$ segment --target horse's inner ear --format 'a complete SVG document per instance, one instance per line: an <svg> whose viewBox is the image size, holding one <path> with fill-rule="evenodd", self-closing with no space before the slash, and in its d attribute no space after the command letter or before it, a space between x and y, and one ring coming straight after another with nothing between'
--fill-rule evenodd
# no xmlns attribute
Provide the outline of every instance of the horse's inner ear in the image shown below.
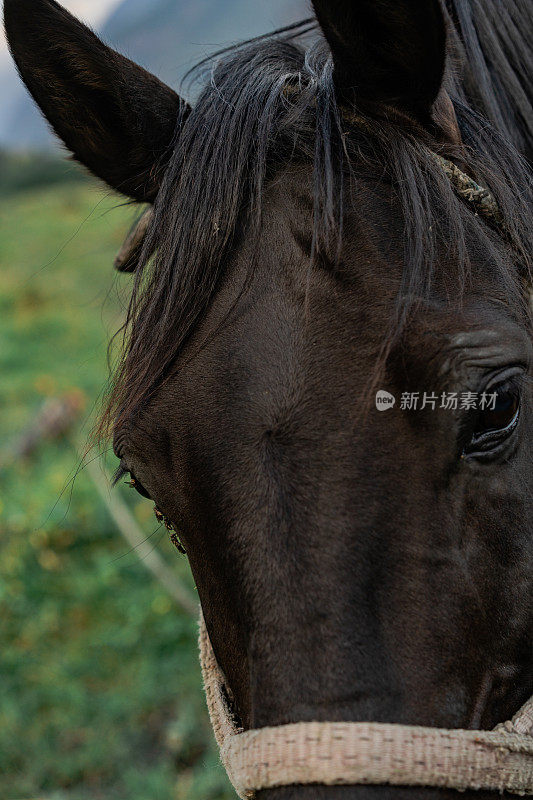
<svg viewBox="0 0 533 800"><path fill-rule="evenodd" d="M431 108L440 90L445 66L446 44L446 24L439 0L313 0L316 16L331 49L334 63L334 78L338 90L359 104L391 106L423 123L430 121Z"/></svg>
<svg viewBox="0 0 533 800"><path fill-rule="evenodd" d="M4 0L5 27L10 48L22 78L50 124L77 160L114 189L137 200L152 201L159 188L160 175L172 144L179 118L187 113L187 107L177 94L155 77L102 43L94 33L52 0Z"/></svg>

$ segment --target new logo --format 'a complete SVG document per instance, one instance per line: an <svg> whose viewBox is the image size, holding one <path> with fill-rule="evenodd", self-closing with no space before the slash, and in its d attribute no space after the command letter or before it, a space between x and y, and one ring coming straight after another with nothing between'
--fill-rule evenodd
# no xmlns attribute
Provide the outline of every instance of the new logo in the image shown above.
<svg viewBox="0 0 533 800"><path fill-rule="evenodd" d="M384 390L379 390L376 394L376 407L378 411L385 411L393 408L396 402L396 398L391 394Z"/></svg>

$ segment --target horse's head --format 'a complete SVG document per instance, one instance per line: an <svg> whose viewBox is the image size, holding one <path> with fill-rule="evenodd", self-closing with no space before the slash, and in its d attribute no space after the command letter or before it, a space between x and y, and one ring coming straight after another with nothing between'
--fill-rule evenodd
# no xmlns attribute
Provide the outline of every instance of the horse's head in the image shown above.
<svg viewBox="0 0 533 800"><path fill-rule="evenodd" d="M113 187L137 199L155 201L155 211L137 276L127 328L127 349L113 397L116 453L139 487L177 527L190 559L211 639L244 728L314 720L369 720L456 727L489 727L512 714L533 690L532 615L532 455L531 322L524 283L532 241L523 199L528 187L518 158L467 109L453 105L443 88L446 58L446 28L438 0L313 4L325 38L305 51L291 40L267 40L235 50L221 62L193 109L151 76L109 49L51 0L4 0L8 37L22 76L56 131L79 160ZM505 232L495 230L455 193L434 152L450 157L492 188L504 216ZM269 797L350 797L429 796L429 791L355 788L278 790Z"/></svg>

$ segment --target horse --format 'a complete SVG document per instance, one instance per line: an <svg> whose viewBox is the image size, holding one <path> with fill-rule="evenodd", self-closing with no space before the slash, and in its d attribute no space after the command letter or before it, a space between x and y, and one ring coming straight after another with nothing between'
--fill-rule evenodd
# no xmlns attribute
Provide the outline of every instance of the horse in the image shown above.
<svg viewBox="0 0 533 800"><path fill-rule="evenodd" d="M176 531L189 559L214 654L225 676L235 717L243 730L310 721L368 721L487 730L511 716L533 691L533 473L532 315L529 300L532 249L530 168L508 139L466 102L468 91L454 97L454 31L439 0L313 0L319 34L310 42L295 29L233 48L217 60L194 106L138 66L109 48L53 0L4 0L7 37L21 76L52 127L77 160L112 188L136 201L153 204L122 335L123 347L102 425L112 437L120 468ZM258 791L259 800L443 800L457 796L453 790L424 787L292 785ZM495 225L457 193L442 164L449 164L492 193L502 219ZM488 800L498 793L466 791L465 798Z"/></svg>
<svg viewBox="0 0 533 800"><path fill-rule="evenodd" d="M529 35L533 27L533 8L527 0L508 0L497 4L487 0L446 0L446 9L450 16L450 45L459 69L451 76L454 80L453 91L454 97L468 103L493 124L529 161L533 163L533 61Z"/></svg>

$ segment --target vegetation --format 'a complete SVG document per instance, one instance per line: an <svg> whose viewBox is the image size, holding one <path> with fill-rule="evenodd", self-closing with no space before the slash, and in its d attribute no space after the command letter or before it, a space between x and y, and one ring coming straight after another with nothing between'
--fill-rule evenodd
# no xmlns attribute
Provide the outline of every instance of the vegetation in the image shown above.
<svg viewBox="0 0 533 800"><path fill-rule="evenodd" d="M0 796L6 800L168 800L228 800L231 796L213 744L202 696L196 648L196 623L178 610L118 534L92 484L80 466L71 437L45 443L32 458L6 464L0 472ZM109 337L119 326L130 278L113 276L112 260L135 213L87 181L17 194L0 202L0 453L34 418L45 399L73 391L86 400L85 425L74 436L87 439L93 407L106 381L106 345ZM151 504L118 486L143 529L183 581L190 580L187 569L154 521Z"/></svg>
<svg viewBox="0 0 533 800"><path fill-rule="evenodd" d="M0 196L4 198L22 191L46 187L53 185L69 183L77 183L87 180L85 171L75 162L50 154L16 153L9 153L0 149Z"/></svg>

